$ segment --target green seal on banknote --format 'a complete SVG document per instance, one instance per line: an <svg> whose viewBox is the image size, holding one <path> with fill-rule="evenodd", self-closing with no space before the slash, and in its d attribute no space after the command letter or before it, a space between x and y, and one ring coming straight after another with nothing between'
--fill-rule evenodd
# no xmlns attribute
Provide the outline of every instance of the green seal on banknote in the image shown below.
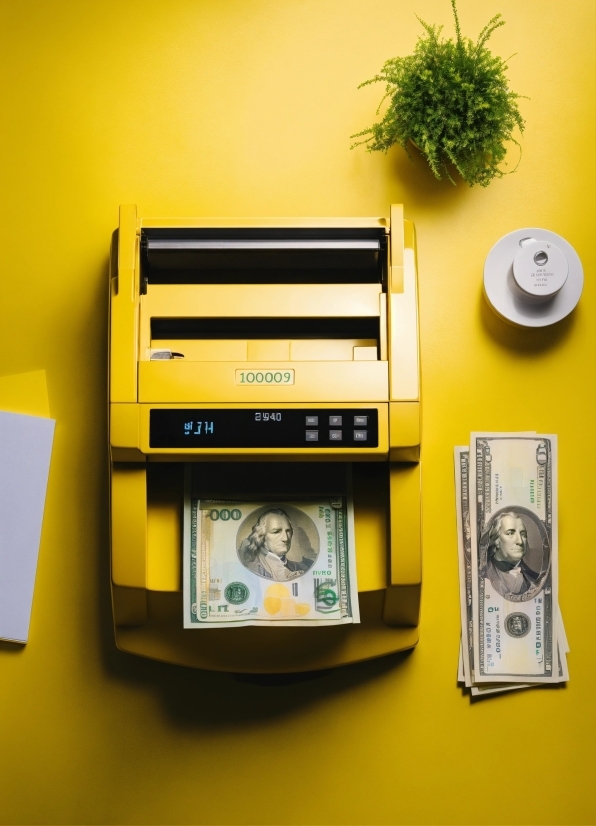
<svg viewBox="0 0 596 826"><path fill-rule="evenodd" d="M227 601L228 602L233 605L240 605L247 601L250 594L248 587L243 582L232 582L225 587L224 596Z"/></svg>

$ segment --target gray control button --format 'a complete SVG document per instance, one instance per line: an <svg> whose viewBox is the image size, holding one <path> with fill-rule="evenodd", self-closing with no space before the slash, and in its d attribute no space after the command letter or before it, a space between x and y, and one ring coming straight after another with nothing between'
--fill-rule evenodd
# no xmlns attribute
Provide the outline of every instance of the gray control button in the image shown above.
<svg viewBox="0 0 596 826"><path fill-rule="evenodd" d="M342 431L340 430L330 430L329 433L329 437L331 441L341 441L342 439Z"/></svg>
<svg viewBox="0 0 596 826"><path fill-rule="evenodd" d="M367 431L365 430L354 430L354 440L357 441L366 441L367 439Z"/></svg>
<svg viewBox="0 0 596 826"><path fill-rule="evenodd" d="M368 422L368 416L354 416L354 425L357 426L362 426L366 427Z"/></svg>
<svg viewBox="0 0 596 826"><path fill-rule="evenodd" d="M306 425L318 425L318 416L306 416L306 422L305 420Z"/></svg>
<svg viewBox="0 0 596 826"><path fill-rule="evenodd" d="M318 431L316 430L307 430L305 434L306 436L306 441L318 441Z"/></svg>
<svg viewBox="0 0 596 826"><path fill-rule="evenodd" d="M342 424L342 416L329 416L329 425L332 426L341 426Z"/></svg>

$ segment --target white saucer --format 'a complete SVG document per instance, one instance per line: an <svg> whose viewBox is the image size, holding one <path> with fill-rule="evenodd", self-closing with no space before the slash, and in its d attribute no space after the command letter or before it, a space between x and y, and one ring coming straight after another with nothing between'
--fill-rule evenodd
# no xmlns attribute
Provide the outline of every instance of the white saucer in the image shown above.
<svg viewBox="0 0 596 826"><path fill-rule="evenodd" d="M504 320L516 326L527 327L541 327L551 325L565 318L577 306L583 287L583 269L579 257L573 248L564 238L550 231L537 228L525 228L510 233L502 237L493 247L487 256L484 268L484 293L491 308ZM556 245L564 254L567 259L569 267L568 277L560 291L551 300L535 302L529 297L523 300L518 297L513 272L513 262L520 249L520 241L530 238Z"/></svg>

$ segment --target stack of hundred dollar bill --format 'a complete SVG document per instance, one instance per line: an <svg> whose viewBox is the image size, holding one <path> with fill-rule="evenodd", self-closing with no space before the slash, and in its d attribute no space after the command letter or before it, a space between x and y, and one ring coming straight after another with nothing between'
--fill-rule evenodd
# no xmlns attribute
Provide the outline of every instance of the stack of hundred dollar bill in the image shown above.
<svg viewBox="0 0 596 826"><path fill-rule="evenodd" d="M193 629L222 627L235 628L249 625L266 626L307 626L336 625L360 622L355 561L353 504L350 496L303 498L290 501L263 501L192 498L187 489L184 518L184 627Z"/></svg>
<svg viewBox="0 0 596 826"><path fill-rule="evenodd" d="M557 471L557 436L531 433L472 433L470 446L455 447L455 467L462 635L457 679L471 689L472 695L482 695L527 687L568 681L567 656L569 649L558 604Z"/></svg>

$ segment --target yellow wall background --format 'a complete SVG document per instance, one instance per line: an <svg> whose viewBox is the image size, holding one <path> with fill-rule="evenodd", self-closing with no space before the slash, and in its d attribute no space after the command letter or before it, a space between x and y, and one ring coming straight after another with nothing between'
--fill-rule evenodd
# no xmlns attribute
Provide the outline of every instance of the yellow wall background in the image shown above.
<svg viewBox="0 0 596 826"><path fill-rule="evenodd" d="M0 645L0 820L7 824L594 824L595 782L594 343L594 0L459 0L462 29L473 37L500 10L508 23L489 42L494 52L511 59L509 76L527 122L519 170L483 189L434 181L419 159L412 164L398 148L385 156L349 149L349 135L371 124L382 87L355 88L393 55L410 53L421 30L414 14L452 30L449 0L101 0L1 0L2 119L0 161L2 167L0 375L45 368L57 430L28 646ZM420 645L414 653L300 679L256 681L187 670L120 654L113 645L108 584L106 431L107 253L120 202L136 202L142 215L387 215L390 202L402 202L418 230L424 415L424 595ZM471 429L555 431L560 435L560 600L571 646L569 686L520 692L472 703L455 685L459 624L452 447L467 440ZM519 332L500 323L483 302L481 283L484 258L499 236L523 226L545 227L567 237L584 262L586 289L574 315L551 330Z"/></svg>

